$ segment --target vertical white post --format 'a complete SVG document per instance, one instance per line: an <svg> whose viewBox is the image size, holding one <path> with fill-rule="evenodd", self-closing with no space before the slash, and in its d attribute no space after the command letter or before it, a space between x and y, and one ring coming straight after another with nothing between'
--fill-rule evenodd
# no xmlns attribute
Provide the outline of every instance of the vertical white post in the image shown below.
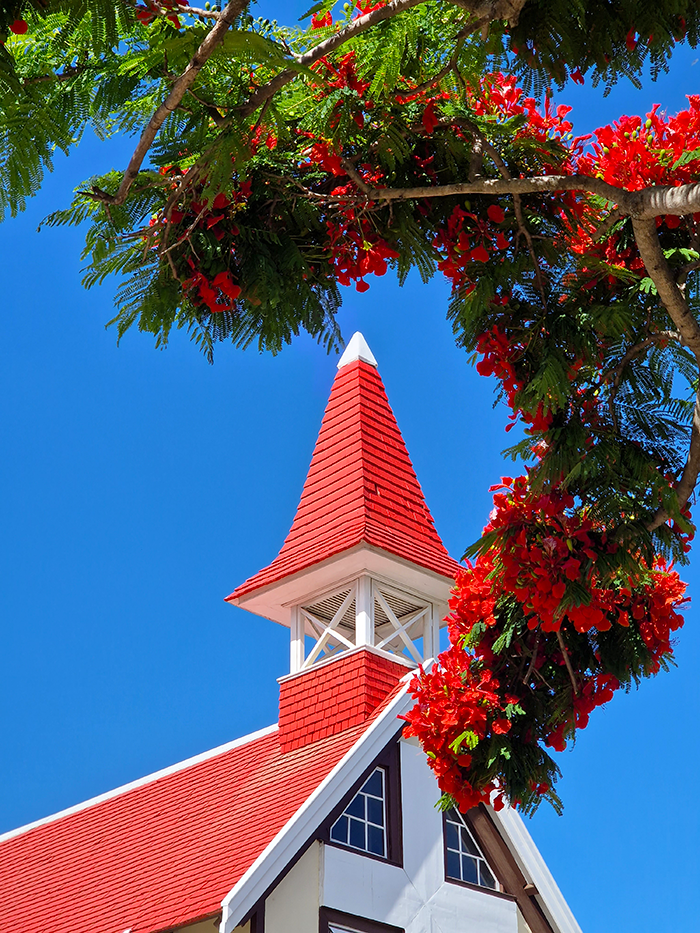
<svg viewBox="0 0 700 933"><path fill-rule="evenodd" d="M356 633L355 642L357 646L366 645L374 645L374 620L373 603L372 582L370 576L362 575L357 582L356 597Z"/></svg>
<svg viewBox="0 0 700 933"><path fill-rule="evenodd" d="M305 623L299 605L292 608L291 616L290 637L290 673L295 673L301 670L305 659Z"/></svg>
<svg viewBox="0 0 700 933"><path fill-rule="evenodd" d="M424 661L430 658L437 659L439 652L439 628L438 619L435 606L432 603L425 617L423 639L423 659Z"/></svg>

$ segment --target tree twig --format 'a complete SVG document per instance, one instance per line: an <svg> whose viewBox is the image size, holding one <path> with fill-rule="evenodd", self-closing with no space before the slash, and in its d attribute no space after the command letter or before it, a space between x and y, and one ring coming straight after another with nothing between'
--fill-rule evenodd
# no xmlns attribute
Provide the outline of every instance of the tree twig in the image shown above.
<svg viewBox="0 0 700 933"><path fill-rule="evenodd" d="M294 56L298 66L307 68L335 50L349 40L382 21L390 19L402 12L427 1L425 0L393 0L385 6L376 9L357 18L333 35L328 37L306 52ZM248 116L279 90L299 75L298 69L285 69L265 84L256 89L250 97L236 109L243 117Z"/></svg>
<svg viewBox="0 0 700 933"><path fill-rule="evenodd" d="M594 231L592 235L592 241L597 242L605 237L616 223L621 219L623 215L619 208L614 208Z"/></svg>
<svg viewBox="0 0 700 933"><path fill-rule="evenodd" d="M460 52L467 37L481 28L481 22L477 21L467 25L459 32L455 38L456 42L455 48L449 60L443 68L432 78L427 80L414 88L403 91L396 92L395 96L399 102L405 102L414 96L422 93L430 89L436 85L451 72L456 69Z"/></svg>
<svg viewBox="0 0 700 933"><path fill-rule="evenodd" d="M604 377L606 381L612 376L613 380L609 401L610 416L617 434L618 426L617 416L614 407L614 403L622 378L623 373L628 363L651 346L665 341L674 340L681 341L679 332L666 330L652 334L628 349L616 367L608 371Z"/></svg>
<svg viewBox="0 0 700 933"><path fill-rule="evenodd" d="M557 630L556 635L565 663L572 685L574 696L578 696L579 690L577 682L563 637L561 630Z"/></svg>
<svg viewBox="0 0 700 933"><path fill-rule="evenodd" d="M533 648L532 657L525 676L522 681L524 685L527 685L531 676L536 662L540 638L540 631L538 628Z"/></svg>

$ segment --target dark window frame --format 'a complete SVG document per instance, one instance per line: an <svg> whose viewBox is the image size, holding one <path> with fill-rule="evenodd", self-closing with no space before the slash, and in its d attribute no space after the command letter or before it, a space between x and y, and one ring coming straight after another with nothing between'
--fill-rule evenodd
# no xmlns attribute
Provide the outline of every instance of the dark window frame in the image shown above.
<svg viewBox="0 0 700 933"><path fill-rule="evenodd" d="M321 907L319 913L319 933L330 933L330 924L339 924L347 927L355 933L405 933L404 929L391 925L352 915L325 907Z"/></svg>
<svg viewBox="0 0 700 933"><path fill-rule="evenodd" d="M353 852L361 856L402 867L403 861L401 780L400 765L400 743L396 741L383 750L350 791L324 822L317 837L327 845ZM331 828L377 767L383 768L385 776L386 847L388 852L385 857L330 839Z"/></svg>

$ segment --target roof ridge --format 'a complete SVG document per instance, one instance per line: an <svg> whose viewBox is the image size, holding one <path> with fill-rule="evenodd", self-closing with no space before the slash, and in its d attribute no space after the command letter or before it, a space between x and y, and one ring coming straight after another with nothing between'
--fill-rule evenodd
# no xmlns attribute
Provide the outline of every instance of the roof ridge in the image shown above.
<svg viewBox="0 0 700 933"><path fill-rule="evenodd" d="M278 722L246 735L238 738L147 775L47 816L0 834L0 844L34 829L49 824L107 801L154 782L162 778L186 769L266 736L278 730Z"/></svg>

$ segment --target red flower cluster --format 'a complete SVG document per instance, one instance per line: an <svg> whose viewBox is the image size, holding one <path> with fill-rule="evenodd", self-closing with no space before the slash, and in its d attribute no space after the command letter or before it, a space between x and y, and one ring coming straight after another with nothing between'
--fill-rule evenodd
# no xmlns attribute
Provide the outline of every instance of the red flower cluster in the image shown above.
<svg viewBox="0 0 700 933"><path fill-rule="evenodd" d="M572 152L563 171L572 171L598 178L630 190L639 190L650 185L667 185L676 186L695 182L697 178L697 161L693 161L693 154L700 149L700 96L692 95L688 97L689 107L670 117L655 105L643 121L640 116L624 116L613 124L595 130L595 140L587 151ZM617 232L602 242L593 242L592 234L601 219L597 212L589 210L588 223L571 230L564 245L583 257L589 256L643 275L644 265L635 245L621 239ZM657 218L657 225L670 230L700 221L700 213L686 219L672 214ZM594 287L601 278L601 274L583 269L584 277L588 271L588 287ZM613 287L619 284L613 276L607 276L607 284Z"/></svg>
<svg viewBox="0 0 700 933"><path fill-rule="evenodd" d="M145 24L149 24L159 16L165 16L175 27L179 29L181 25L179 18L177 14L190 5L188 0L144 0L144 5L136 7L136 16L139 21Z"/></svg>
<svg viewBox="0 0 700 933"><path fill-rule="evenodd" d="M322 14L318 13L314 13L311 19L311 29L317 29L329 27L333 24L333 17L330 10Z"/></svg>
<svg viewBox="0 0 700 933"><path fill-rule="evenodd" d="M612 581L597 567L600 556L614 554L618 546L587 517L576 510L573 498L562 491L534 495L525 477L504 477L494 497L494 508L483 534L496 533L498 542L477 562L478 569L469 567L461 576L458 589L465 592L471 603L471 575L475 574L474 586L480 602L485 598L485 582L490 580L491 596L495 606L500 594L506 592L518 600L529 629L556 633L568 622L577 632L585 633L594 628L599 632L610 630L614 623L629 627L631 618L648 622L649 644L669 646L671 632L682 626L682 619L675 609L686 601L682 597L685 587L676 573L660 564L645 571L642 563L638 580ZM469 633L475 620L473 610L462 613L453 621L454 635ZM493 607L481 620L492 626L496 622ZM581 584L586 592L586 603L577 597ZM569 584L578 584L574 592Z"/></svg>
<svg viewBox="0 0 700 933"><path fill-rule="evenodd" d="M576 514L573 500L564 493L534 494L523 477L513 480L505 477L494 498L495 507L485 531L494 543L459 575L450 603L449 630L451 645L431 671L420 673L412 688L418 703L407 716L409 734L419 738L443 792L453 797L462 810L498 794L509 793L515 805L526 792L530 809L537 798L548 793L557 768L550 762L535 772L527 788L514 791L492 764L504 750L509 761L520 748L540 742L561 752L577 730L586 728L592 710L610 701L621 683L604 665L599 640L615 624L637 631L645 647L629 676L653 675L672 654L671 634L683 624L678 609L687 602L678 574L659 562L651 570L641 567L638 579L606 580L597 567L599 557L615 548L587 519ZM522 622L522 634L503 638L514 612ZM581 603L571 585L590 596L590 602ZM571 704L562 711L560 698L568 692ZM518 727L520 715L527 728Z"/></svg>
<svg viewBox="0 0 700 933"><path fill-rule="evenodd" d="M497 226L504 222L506 216L502 207L494 203L487 208L486 217L480 217L456 205L445 226L439 230L433 242L435 248L444 252L446 257L438 263L438 267L452 283L454 288L458 288L476 274L471 263L484 263L489 261L493 252L507 250L511 242ZM472 280L471 288L475 287Z"/></svg>
<svg viewBox="0 0 700 933"><path fill-rule="evenodd" d="M477 116L493 116L503 119L510 119L516 116L526 116L526 121L519 133L534 136L543 140L554 138L560 141L573 130L573 124L566 119L572 108L565 105L558 105L555 110L548 96L545 100L544 108L540 109L535 98L524 96L524 92L517 84L516 77L498 72L486 75L482 78L478 91L470 92L470 105ZM577 138L568 146L572 152L579 152L583 140Z"/></svg>
<svg viewBox="0 0 700 933"><path fill-rule="evenodd" d="M461 811L465 812L483 801L487 803L493 798L494 806L499 810L504 804L496 781L492 781L477 787L469 781L469 773L473 760L472 751L492 732L503 735L510 730L510 720L504 716L498 682L487 668L477 673L465 667L464 660L457 652L447 651L440 655L440 663L427 673L421 670L420 677L413 680L411 692L418 702L403 718L408 722L404 735L417 737L428 756L428 763L436 775L441 790L452 797Z"/></svg>
<svg viewBox="0 0 700 933"><path fill-rule="evenodd" d="M481 335L477 341L477 351L484 356L476 365L477 371L484 376L495 375L500 381L504 391L508 405L513 411L510 424L506 428L507 432L512 428L518 415L528 426L529 433L546 432L551 426L553 414L541 401L535 411L529 411L519 407L516 401L517 395L524 388L524 383L517 375L514 362L522 352L522 348L512 344L502 330L497 326L490 331ZM504 296L500 301L504 306L508 304L508 300Z"/></svg>
<svg viewBox="0 0 700 933"><path fill-rule="evenodd" d="M363 279L367 274L384 275L387 270L387 259L396 259L400 255L382 237L378 236L367 219L357 217L354 210L349 209L344 212L342 220L328 221L326 225L331 253L330 261L339 284L348 286L355 280L357 292L365 292L370 285Z"/></svg>
<svg viewBox="0 0 700 933"><path fill-rule="evenodd" d="M659 111L659 105L655 105L644 121L638 116L624 116L613 124L597 129L591 151L581 155L577 161L578 171L630 190L637 190L650 185L680 185L695 181L697 169L690 160L685 164L676 164L684 155L700 149L700 95L690 95L688 108L671 117Z"/></svg>

